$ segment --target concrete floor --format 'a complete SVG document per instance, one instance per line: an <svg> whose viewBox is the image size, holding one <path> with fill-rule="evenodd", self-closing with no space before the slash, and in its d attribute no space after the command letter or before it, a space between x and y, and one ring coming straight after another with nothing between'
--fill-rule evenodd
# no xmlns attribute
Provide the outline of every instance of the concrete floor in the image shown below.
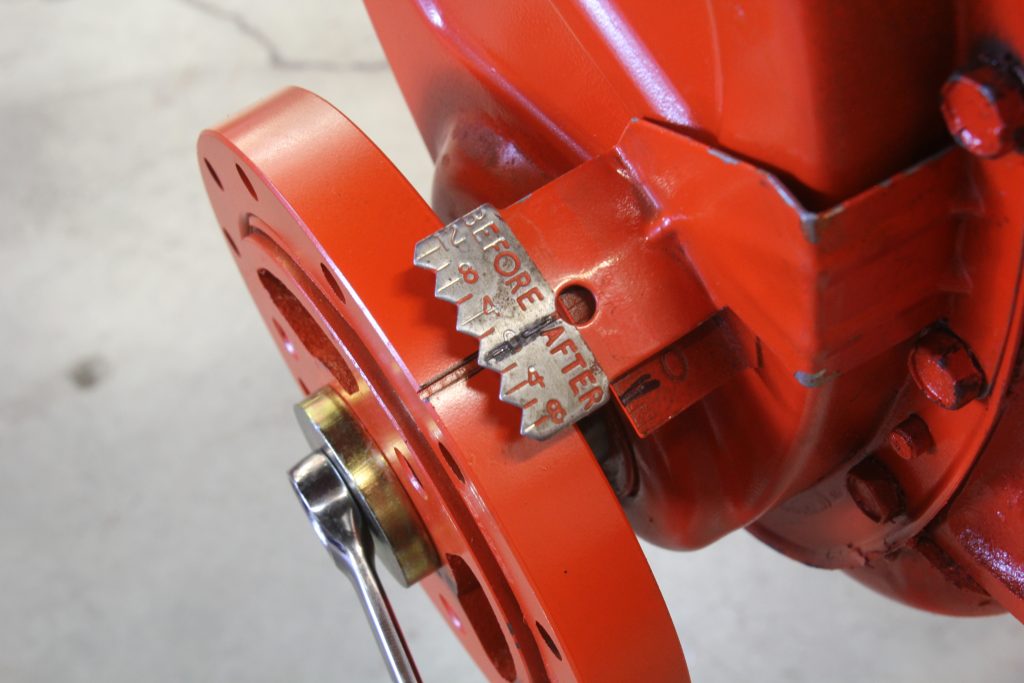
<svg viewBox="0 0 1024 683"><path fill-rule="evenodd" d="M309 87L342 107L425 192L431 166L362 10L356 0L292 0L288 3L197 0L2 0L0 9L0 348L0 681L380 681L385 677L354 599L315 541L286 484L285 470L305 452L289 408L297 393L254 311L207 206L192 151L198 130L289 83ZM914 612L879 598L841 575L808 569L781 557L742 533L689 556L647 548L699 683L762 681L1020 682L1024 676L1020 628L1010 617L959 621ZM396 594L397 608L426 681L474 681L480 678L424 597L416 590Z"/></svg>

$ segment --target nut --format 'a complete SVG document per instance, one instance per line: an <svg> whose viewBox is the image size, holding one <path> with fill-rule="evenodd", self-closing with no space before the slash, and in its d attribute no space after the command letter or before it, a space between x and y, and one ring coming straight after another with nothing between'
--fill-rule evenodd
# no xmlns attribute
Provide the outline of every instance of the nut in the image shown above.
<svg viewBox="0 0 1024 683"><path fill-rule="evenodd" d="M911 415L894 428L889 436L889 443L892 449L902 458L906 460L912 459L931 449L934 445L934 441L927 425L923 419L916 415Z"/></svg>
<svg viewBox="0 0 1024 683"><path fill-rule="evenodd" d="M873 521L880 523L888 522L906 512L906 502L903 490L895 476L883 462L874 456L868 456L849 471L847 477L847 489L859 509Z"/></svg>
<svg viewBox="0 0 1024 683"><path fill-rule="evenodd" d="M1024 98L1020 85L1009 75L989 65L982 65L964 72L957 72L948 79L942 90L942 112L949 130L959 145L976 156L987 158L1000 157L1015 148L1024 120Z"/></svg>
<svg viewBox="0 0 1024 683"><path fill-rule="evenodd" d="M943 330L936 330L929 333L918 342L910 353L908 363L911 376L918 387L929 400L948 410L959 409L981 395L985 386L985 377L966 344L950 332Z"/></svg>

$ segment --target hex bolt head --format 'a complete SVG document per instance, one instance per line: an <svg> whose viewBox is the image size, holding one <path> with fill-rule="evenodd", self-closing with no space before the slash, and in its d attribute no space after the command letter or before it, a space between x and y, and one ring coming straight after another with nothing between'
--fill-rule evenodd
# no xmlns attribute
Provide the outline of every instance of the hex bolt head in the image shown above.
<svg viewBox="0 0 1024 683"><path fill-rule="evenodd" d="M859 509L871 520L878 523L887 523L906 511L905 494L895 476L887 466L875 456L869 456L848 471L846 484L848 491Z"/></svg>
<svg viewBox="0 0 1024 683"><path fill-rule="evenodd" d="M966 71L954 73L946 82L942 90L942 112L950 132L959 145L976 156L987 158L996 158L1012 150L1018 143L1018 137L1024 124L1024 95L1019 84L1009 75L989 65L982 65Z"/></svg>
<svg viewBox="0 0 1024 683"><path fill-rule="evenodd" d="M910 460L931 449L934 445L934 441L927 425L923 419L916 415L912 415L895 427L889 435L889 443L894 452L905 460Z"/></svg>
<svg viewBox="0 0 1024 683"><path fill-rule="evenodd" d="M934 330L918 341L910 354L908 364L911 376L918 387L929 400L946 409L957 410L980 396L985 386L985 376L966 344L952 333L942 330Z"/></svg>

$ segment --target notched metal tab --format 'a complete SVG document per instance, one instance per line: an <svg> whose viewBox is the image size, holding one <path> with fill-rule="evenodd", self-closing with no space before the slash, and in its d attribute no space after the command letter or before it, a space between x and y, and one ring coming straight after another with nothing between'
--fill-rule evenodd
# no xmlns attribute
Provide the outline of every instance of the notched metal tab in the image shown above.
<svg viewBox="0 0 1024 683"><path fill-rule="evenodd" d="M577 329L557 316L555 294L494 206L484 205L416 243L414 265L436 272L435 296L458 305L457 330L479 338L478 364L501 374L500 399L523 409L521 434L537 439L546 439L600 407L609 398L608 379Z"/></svg>

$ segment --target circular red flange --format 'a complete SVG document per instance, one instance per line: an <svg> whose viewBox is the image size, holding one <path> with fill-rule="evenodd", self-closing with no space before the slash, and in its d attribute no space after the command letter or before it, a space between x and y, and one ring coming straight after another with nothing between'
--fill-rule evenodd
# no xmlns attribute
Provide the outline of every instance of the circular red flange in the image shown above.
<svg viewBox="0 0 1024 683"><path fill-rule="evenodd" d="M353 124L317 95L291 88L200 137L199 160L214 210L254 300L304 393L332 384L390 462L430 534L444 567L421 584L491 680L687 681L686 666L670 616L635 537L609 485L581 435L573 428L542 444L518 435L518 410L498 401L498 375L476 370L474 340L455 333L455 308L433 299L433 275L412 267L413 244L441 223L388 160Z"/></svg>

